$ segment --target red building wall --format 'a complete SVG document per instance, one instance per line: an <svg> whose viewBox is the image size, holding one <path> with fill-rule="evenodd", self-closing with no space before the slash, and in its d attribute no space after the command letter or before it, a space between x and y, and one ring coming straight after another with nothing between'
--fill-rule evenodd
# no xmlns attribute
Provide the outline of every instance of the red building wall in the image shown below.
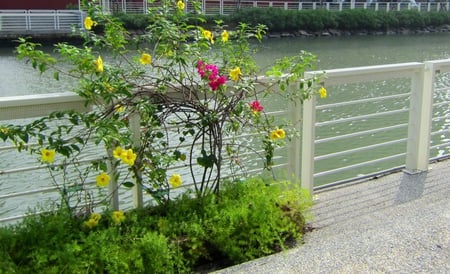
<svg viewBox="0 0 450 274"><path fill-rule="evenodd" d="M65 9L69 6L76 7L78 6L78 0L0 0L0 9Z"/></svg>

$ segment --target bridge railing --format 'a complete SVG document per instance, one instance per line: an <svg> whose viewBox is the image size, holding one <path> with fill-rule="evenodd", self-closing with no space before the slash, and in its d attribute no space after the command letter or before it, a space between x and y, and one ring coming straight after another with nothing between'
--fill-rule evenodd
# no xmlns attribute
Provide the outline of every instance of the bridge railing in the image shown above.
<svg viewBox="0 0 450 274"><path fill-rule="evenodd" d="M77 29L81 29L84 16L84 12L77 10L0 10L0 33L12 33L14 34L30 32L35 33L43 33L48 32L53 33L58 32L67 33L71 33L74 27Z"/></svg>
<svg viewBox="0 0 450 274"><path fill-rule="evenodd" d="M450 87L450 59L443 60L348 68L306 72L305 78L312 78L320 74L325 74L322 85L328 90L328 98L319 100L315 98L293 106L288 109L276 109L270 114L285 117L300 131L300 137L292 139L284 155L276 159L276 167L290 178L300 178L302 186L311 190L340 183L371 178L402 169L411 173L427 171L430 160L450 157ZM46 199L57 199L57 192L45 167L34 164L25 164L30 157L30 163L37 163L33 157L22 153L0 164L0 223L12 221L22 218L28 208L36 205L29 201L42 201ZM22 123L22 119L38 117L57 110L75 109L81 111L87 110L82 99L72 93L53 94L6 97L0 97L0 123ZM129 208L131 204L138 206L145 202L140 188L136 188L132 191L117 191L117 186L110 182L111 205L115 208ZM0 150L4 158L15 150L10 143L0 143ZM85 156L86 165L96 157L107 157L107 152L100 153L96 151ZM247 175L260 172L261 168L249 164ZM30 178L34 178L31 188L23 183ZM37 187L38 180L48 183ZM138 132L140 126L134 126L133 131ZM139 124L130 119L130 125ZM91 182L92 187L95 188L95 182Z"/></svg>
<svg viewBox="0 0 450 274"><path fill-rule="evenodd" d="M410 173L426 171L430 160L450 156L450 128L449 119L450 89L448 83L450 67L450 60L433 61L362 67L327 70L323 83L330 92L329 100L310 100L305 102L303 106L302 144L296 145L302 148L302 156L294 158L301 162L293 166L301 165L297 171L304 187L311 189L344 182L367 178L401 168ZM307 72L306 77L312 78L324 72Z"/></svg>

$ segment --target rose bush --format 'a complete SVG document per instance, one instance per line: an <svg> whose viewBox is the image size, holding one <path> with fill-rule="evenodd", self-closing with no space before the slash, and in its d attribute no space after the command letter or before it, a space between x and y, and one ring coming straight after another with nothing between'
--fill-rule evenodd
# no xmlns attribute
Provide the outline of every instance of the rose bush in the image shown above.
<svg viewBox="0 0 450 274"><path fill-rule="evenodd" d="M187 182L192 183L193 193L198 197L219 192L224 177L234 171L225 172L227 165L239 157L241 143L237 137L243 133L251 133L262 140L263 154L257 154L262 160L266 169L271 169L275 148L294 133L286 123L278 123L264 112L263 99L274 94L294 103L300 103L315 94L325 97L327 90L315 88L320 79L304 79L304 72L313 66L316 57L304 51L295 56L280 59L261 77L252 54L254 49L251 40L261 41L267 29L262 25L252 26L242 23L234 30L227 29L219 20L213 29L205 29L198 3L163 0L159 6L150 9L148 13L148 26L145 33L132 35L110 15L104 14L96 2L89 2L82 35L85 41L82 47L61 42L55 46L55 54L49 54L39 49L39 45L22 38L17 49L19 59L29 60L40 73L52 72L57 81L61 76L77 78L79 84L73 89L92 109L87 112L66 111L54 113L25 125L3 125L0 134L1 139L12 141L19 149L41 154L41 160L53 171L58 169L67 172L67 166L73 165L83 179L76 181L78 191L85 193L89 204L83 209L87 217L93 211L94 205L86 184L93 180L100 189L116 181L115 187L141 187L159 203L165 203L171 199L172 190ZM92 142L97 146L104 146L109 153L106 158L93 161L83 172L78 169L82 152ZM189 178L185 178L171 169L182 161L188 170ZM64 182L59 184L66 204L71 206ZM97 217L88 219L88 226L94 226L98 221ZM187 16L186 11L188 4L192 7L194 15ZM117 213L113 219L120 223L123 216ZM32 139L38 146L28 146Z"/></svg>

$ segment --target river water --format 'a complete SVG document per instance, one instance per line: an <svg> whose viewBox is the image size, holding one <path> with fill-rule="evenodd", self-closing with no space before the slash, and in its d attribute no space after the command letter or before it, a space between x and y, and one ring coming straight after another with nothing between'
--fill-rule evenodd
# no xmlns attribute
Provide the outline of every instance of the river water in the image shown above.
<svg viewBox="0 0 450 274"><path fill-rule="evenodd" d="M263 41L256 56L257 63L263 68L269 66L274 59L297 54L301 50L309 51L318 57L317 69L326 69L407 62L450 58L450 33L437 33L435 34L407 35L377 36L353 36L333 37L268 39ZM13 48L0 46L0 96L6 96L45 93L66 91L72 87L64 78L58 82L54 81L50 76L41 76L28 64L17 60Z"/></svg>
<svg viewBox="0 0 450 274"><path fill-rule="evenodd" d="M450 33L439 33L435 34L407 35L383 36L360 36L270 39L265 40L259 45L260 49L256 54L256 59L261 68L269 66L274 59L297 54L302 50L308 51L316 55L318 59L316 66L318 70L349 67L432 60L450 58ZM40 76L30 65L22 61L18 61L14 53L14 49L9 47L0 47L0 96L7 96L44 93L63 92L70 90L74 84L68 79L62 79L58 82L52 79L51 75ZM23 191L31 187L26 184L19 186L3 185L0 179L0 194L11 192L11 188ZM359 155L351 159L345 158L338 161L349 163L364 161L367 155ZM316 166L316 171L326 170L334 165L337 161L328 163L326 161ZM0 200L0 217L15 209L13 204L4 209ZM329 183L334 180L340 180L339 176L317 180L317 184ZM316 151L323 153L332 151L334 147L318 146ZM344 101L354 93L341 91L339 101ZM449 107L444 105L439 111L448 117L450 113ZM437 126L447 129L450 125L450 119L447 119ZM0 164L0 170L16 164L10 163ZM450 137L446 135L436 137L448 141ZM318 135L326 136L331 133L318 131ZM339 134L340 129L332 129L332 134ZM401 85L396 82L392 88L399 89ZM333 101L333 96L330 96L328 103ZM279 102L281 108L285 107L283 102ZM376 136L373 138L386 138ZM374 105L374 109L380 107ZM351 124L345 127L355 126ZM443 152L433 152L437 154ZM383 165L379 169L383 170ZM363 172L373 172L368 170ZM29 180L32 185L33 180Z"/></svg>

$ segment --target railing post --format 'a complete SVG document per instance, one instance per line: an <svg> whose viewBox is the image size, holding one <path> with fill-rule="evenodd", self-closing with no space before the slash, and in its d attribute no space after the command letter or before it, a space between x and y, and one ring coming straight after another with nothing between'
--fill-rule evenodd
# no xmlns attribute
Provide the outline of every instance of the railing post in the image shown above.
<svg viewBox="0 0 450 274"><path fill-rule="evenodd" d="M305 100L303 104L302 127L302 139L301 178L301 182L302 188L309 190L312 194L314 183L314 166L315 144L315 134L316 112L315 108L316 104L316 99L314 95L311 99ZM314 78L313 74L306 72L305 75L305 82L306 82Z"/></svg>
<svg viewBox="0 0 450 274"><path fill-rule="evenodd" d="M108 191L110 199L110 208L113 210L118 210L119 208L119 203L118 184L116 178L116 173L117 171L115 167L113 153L112 149L108 149L107 152L107 165L108 173L111 179L110 178L110 182L108 185Z"/></svg>
<svg viewBox="0 0 450 274"><path fill-rule="evenodd" d="M130 129L132 133L133 146L135 149L139 149L141 144L140 143L141 128L140 127L140 116L138 113L134 113L134 114L130 116L129 125ZM139 183L139 179L135 179L135 183L132 189L133 199L133 207L135 208L139 208L143 207L143 192L142 186L140 181ZM141 177L141 175L138 171L138 174L134 174L137 176L135 177Z"/></svg>
<svg viewBox="0 0 450 274"><path fill-rule="evenodd" d="M415 74L412 80L412 87L410 103L410 110L408 136L406 166L405 172L410 173L416 173L426 171L428 170L432 119L432 111L434 87L434 79L435 73L433 63L429 62L424 62L424 69L416 73Z"/></svg>
<svg viewBox="0 0 450 274"><path fill-rule="evenodd" d="M60 30L60 16L59 11L54 11L55 17L54 16L55 20L55 30Z"/></svg>
<svg viewBox="0 0 450 274"><path fill-rule="evenodd" d="M301 162L301 115L302 107L300 102L292 102L290 105L290 113L292 125L293 129L295 130L297 134L295 134L290 143L290 146L288 152L288 178L292 178L294 180L298 180L301 176L300 172Z"/></svg>

